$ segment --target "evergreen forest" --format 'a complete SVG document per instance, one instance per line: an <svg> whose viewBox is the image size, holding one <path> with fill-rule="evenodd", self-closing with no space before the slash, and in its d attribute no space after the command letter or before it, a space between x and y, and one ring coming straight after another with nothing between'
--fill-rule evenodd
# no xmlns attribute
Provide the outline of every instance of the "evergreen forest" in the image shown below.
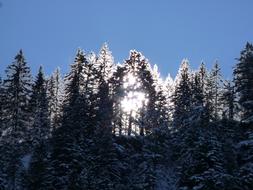
<svg viewBox="0 0 253 190"><path fill-rule="evenodd" d="M29 66L33 64L26 60L23 50L18 51L0 79L0 190L185 190L253 190L253 45L249 42L236 56L234 66L231 70L231 80L225 80L222 75L219 61L215 62L212 68L207 68L204 62L200 63L197 70L192 69L187 58L182 61L175 79L169 75L165 78L161 77L157 66L151 64L143 54L135 50L131 50L127 59L122 63L116 64L106 42L97 54L78 49L68 72L63 74L59 67L50 75L44 73L43 67L37 68L37 72L33 75Z"/></svg>

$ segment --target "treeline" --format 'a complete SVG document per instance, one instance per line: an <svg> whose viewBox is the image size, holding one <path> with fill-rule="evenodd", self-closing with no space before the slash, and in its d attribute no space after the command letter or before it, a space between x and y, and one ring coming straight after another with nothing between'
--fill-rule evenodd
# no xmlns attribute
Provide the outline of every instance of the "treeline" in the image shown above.
<svg viewBox="0 0 253 190"><path fill-rule="evenodd" d="M123 64L115 64L108 47L105 43L98 54L86 53L79 49L68 74L63 77L58 68L51 76L46 77L41 66L34 79L21 49L6 70L6 74L0 81L0 189L14 190L19 189L108 189L127 190L143 189L224 190L253 190L253 48L252 44L247 43L236 63L233 74L233 80L229 81L223 79L218 62L214 66L210 71L201 63L199 69L195 71L191 69L187 60L182 61L177 75L174 80L169 76L163 81L159 75L157 66L152 67L146 58L141 53L132 50L128 59Z"/></svg>

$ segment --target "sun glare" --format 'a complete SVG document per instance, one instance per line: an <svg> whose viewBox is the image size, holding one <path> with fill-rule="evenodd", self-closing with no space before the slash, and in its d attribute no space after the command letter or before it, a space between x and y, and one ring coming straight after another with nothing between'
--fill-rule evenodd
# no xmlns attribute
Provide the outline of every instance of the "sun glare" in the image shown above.
<svg viewBox="0 0 253 190"><path fill-rule="evenodd" d="M141 84L139 83L141 82L138 82L135 76L131 73L130 73L124 78L124 82L123 86L125 89L130 87L131 89L135 89L139 88Z"/></svg>
<svg viewBox="0 0 253 190"><path fill-rule="evenodd" d="M146 97L145 93L142 92L137 90L140 86L140 82L138 82L134 75L130 73L125 77L124 84L124 88L129 90L129 91L126 95L121 102L122 109L125 113L130 114L134 117L139 110L145 105L147 104L148 100Z"/></svg>
<svg viewBox="0 0 253 190"><path fill-rule="evenodd" d="M145 94L141 92L134 92L132 91L128 93L126 97L125 96L121 103L122 104L122 108L124 112L129 113L131 112L134 113L136 112L146 104L148 100L145 96Z"/></svg>

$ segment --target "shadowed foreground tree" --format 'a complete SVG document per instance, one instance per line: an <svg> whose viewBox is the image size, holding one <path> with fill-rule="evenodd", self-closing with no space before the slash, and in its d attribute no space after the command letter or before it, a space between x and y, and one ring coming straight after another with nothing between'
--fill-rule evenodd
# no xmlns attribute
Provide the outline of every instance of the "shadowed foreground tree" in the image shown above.
<svg viewBox="0 0 253 190"><path fill-rule="evenodd" d="M238 175L240 180L240 184L247 190L253 188L253 44L247 43L245 48L241 51L241 55L235 68L234 71L235 90L239 98L238 102L240 111L241 126L244 130L244 137L238 145L239 155L239 165L240 167Z"/></svg>

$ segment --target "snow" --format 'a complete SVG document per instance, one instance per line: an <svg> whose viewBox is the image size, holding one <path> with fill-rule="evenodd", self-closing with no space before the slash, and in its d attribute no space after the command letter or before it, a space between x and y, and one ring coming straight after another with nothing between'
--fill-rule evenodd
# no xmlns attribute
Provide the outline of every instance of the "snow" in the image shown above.
<svg viewBox="0 0 253 190"><path fill-rule="evenodd" d="M253 140L243 140L245 141L241 141L238 145L239 147L246 146L253 146Z"/></svg>
<svg viewBox="0 0 253 190"><path fill-rule="evenodd" d="M249 123L253 122L253 115L251 116L241 122L245 123Z"/></svg>
<svg viewBox="0 0 253 190"><path fill-rule="evenodd" d="M31 160L32 155L31 154L27 154L21 158L22 165L23 165L26 170L28 170Z"/></svg>

